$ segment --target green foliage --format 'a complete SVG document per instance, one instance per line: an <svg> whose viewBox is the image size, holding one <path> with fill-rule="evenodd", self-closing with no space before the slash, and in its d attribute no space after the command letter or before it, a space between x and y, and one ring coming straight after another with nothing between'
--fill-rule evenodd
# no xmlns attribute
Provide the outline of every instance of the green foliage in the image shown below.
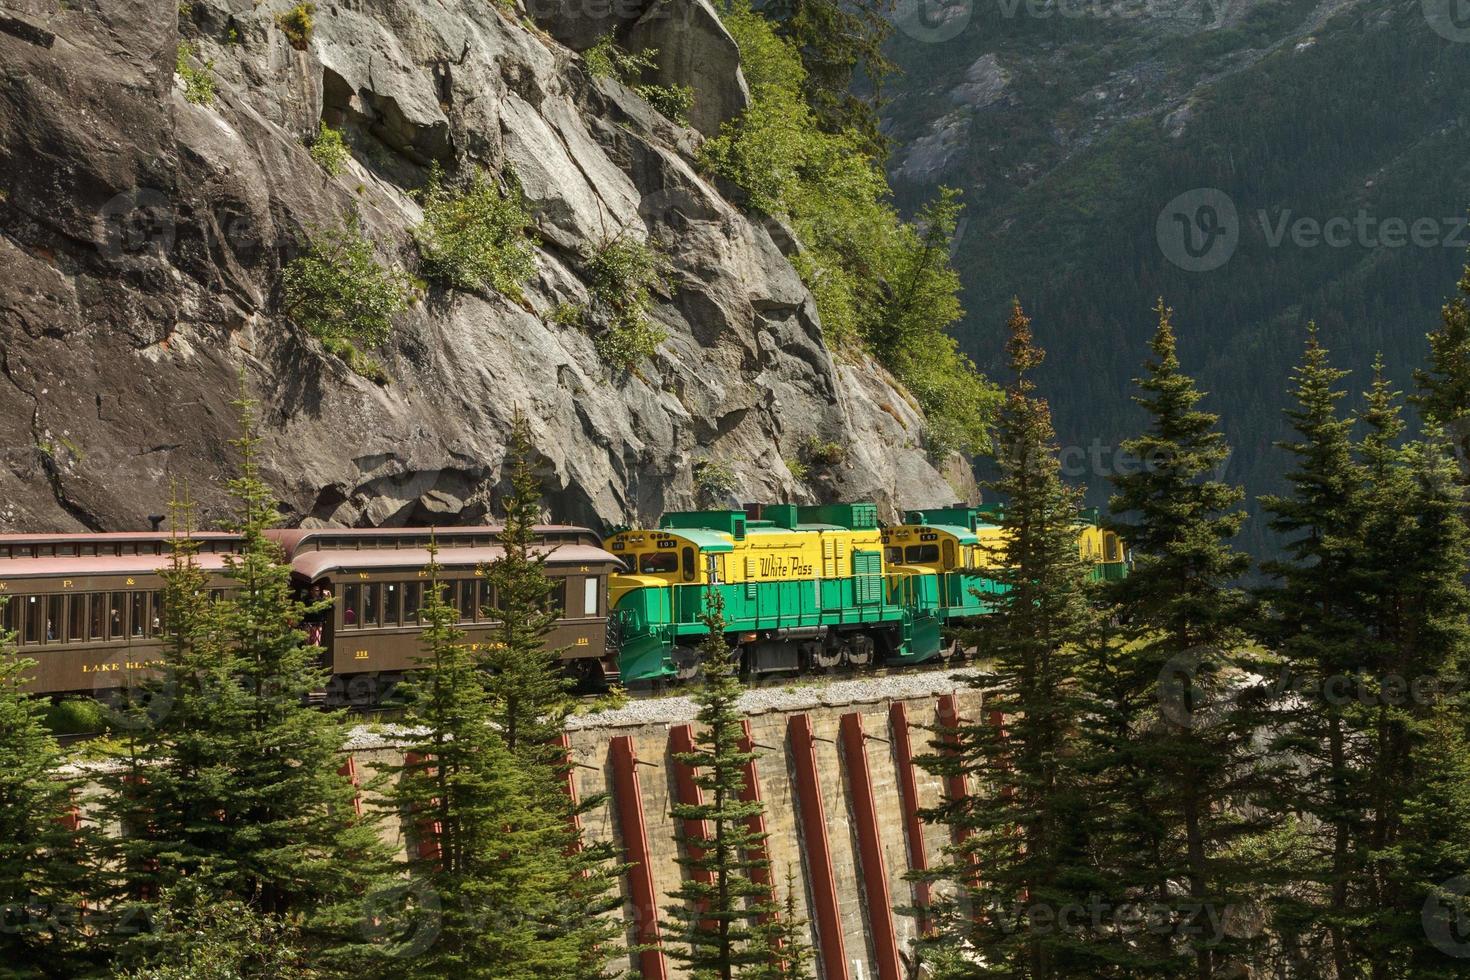
<svg viewBox="0 0 1470 980"><path fill-rule="evenodd" d="M1461 751L1466 708L1459 690L1470 642L1470 597L1463 579L1470 549L1454 448L1433 424L1422 439L1403 444L1398 395L1379 369L1357 419L1340 416L1336 386L1347 372L1334 368L1312 329L1296 380L1297 406L1289 415L1299 437L1285 446L1296 462L1288 477L1293 493L1263 501L1286 545L1286 556L1265 566L1273 577L1261 633L1277 649L1298 693L1278 706L1278 729L1290 734L1272 746L1308 763L1281 782L1276 808L1315 818L1314 849L1284 873L1301 884L1276 904L1277 920L1294 933L1323 936L1336 975L1391 975L1405 963L1416 964L1407 975L1437 976L1444 960L1425 943L1436 888L1466 872L1463 849L1454 843L1468 834L1470 784L1462 762L1446 762L1442 754ZM1352 696L1341 697L1342 678L1353 678ZM1438 811L1434 831L1422 820L1430 810ZM1448 404L1429 402L1430 411L1448 411ZM1366 430L1355 444L1352 431L1358 423Z"/></svg>
<svg viewBox="0 0 1470 980"><path fill-rule="evenodd" d="M5 927L0 930L0 976L29 977L76 975L84 937L80 910L88 864L87 839L64 826L78 785L59 771L64 756L45 723L45 703L26 694L24 685L37 663L19 656L12 635L0 633L0 906L5 912Z"/></svg>
<svg viewBox="0 0 1470 980"><path fill-rule="evenodd" d="M282 275L284 312L313 336L341 351L345 343L355 351L360 346L381 346L389 337L394 317L407 310L413 295L411 278L401 269L382 265L377 259L373 242L362 232L359 218L351 214L344 227L317 232L308 240L306 251L288 264Z"/></svg>
<svg viewBox="0 0 1470 980"><path fill-rule="evenodd" d="M703 460L695 464L693 468L694 490L701 503L708 506L724 506L728 500L734 496L738 487L736 475L728 464L715 460Z"/></svg>
<svg viewBox="0 0 1470 980"><path fill-rule="evenodd" d="M521 286L535 274L534 239L529 232L532 217L519 194L503 194L483 173L475 172L457 186L447 183L436 165L431 171L428 185L421 195L425 219L413 232L422 256L426 276L459 290L493 289L513 299L521 299Z"/></svg>
<svg viewBox="0 0 1470 980"><path fill-rule="evenodd" d="M694 94L692 87L685 85L674 85L668 86L650 83L635 86L635 90L657 111L669 119L682 125L688 125L688 113L693 104Z"/></svg>
<svg viewBox="0 0 1470 980"><path fill-rule="evenodd" d="M1467 264L1458 283L1458 294L1441 308L1439 326L1427 335L1430 349L1427 367L1414 370L1414 380L1419 392L1410 398L1427 421L1443 428L1453 440L1463 469L1470 470L1470 264Z"/></svg>
<svg viewBox="0 0 1470 980"><path fill-rule="evenodd" d="M787 866L785 896L778 913L767 917L756 927L757 941L764 956L764 961L747 974L754 980L814 980L812 969L813 951L808 939L807 923L798 913L796 901L797 887L794 868Z"/></svg>
<svg viewBox="0 0 1470 980"><path fill-rule="evenodd" d="M322 122L316 135L309 143L309 152L313 160L329 175L336 176L342 173L351 155L341 130L334 129Z"/></svg>
<svg viewBox="0 0 1470 980"><path fill-rule="evenodd" d="M264 534L280 513L260 474L259 444L253 405L241 401L242 434L234 443L242 462L228 486L236 504L226 526L241 537L241 552L226 562L226 597L212 600L189 533L188 504L176 507L174 551L164 576L164 637L159 674L127 690L118 725L123 737L116 764L101 780L108 791L107 818L132 830L115 842L116 906L147 921L160 913L156 897L188 881L206 904L243 902L265 915L296 920L315 964L335 963L364 955L361 899L386 870L388 857L373 820L355 813L355 787L339 773L349 728L343 715L308 705L309 694L325 687L326 674L300 626L307 616L325 611L298 601L280 547ZM146 930L113 937L122 944L119 967L138 966L168 950L170 935Z"/></svg>
<svg viewBox="0 0 1470 980"><path fill-rule="evenodd" d="M594 45L583 53L584 65L593 77L613 78L633 88L656 110L670 119L681 124L687 124L689 112L694 96L692 87L680 85L668 86L650 83L639 84L639 80L645 73L656 70L658 50L649 48L632 54L617 45L612 34L601 35Z"/></svg>
<svg viewBox="0 0 1470 980"><path fill-rule="evenodd" d="M724 21L737 41L753 102L746 112L701 148L701 165L744 189L753 207L788 221L805 248L793 261L815 297L825 333L832 344L871 350L915 395L929 420L928 443L935 455L954 449L973 453L988 449L988 423L998 402L996 392L978 374L945 330L963 314L957 298L960 282L949 262L949 249L961 207L956 192L945 190L921 211L915 224L902 221L893 206L887 180L862 133L850 128L828 133L802 93L808 76L800 53L761 15L740 4L727 11Z"/></svg>
<svg viewBox="0 0 1470 980"><path fill-rule="evenodd" d="M798 483L805 483L810 475L810 471L808 465L799 457L784 457L783 462L787 467L793 479Z"/></svg>
<svg viewBox="0 0 1470 980"><path fill-rule="evenodd" d="M1125 452L1148 463L1114 477L1108 525L1128 544L1134 563L1127 578L1107 585L1105 614L1118 625L1114 636L1092 644L1083 683L1096 708L1087 718L1089 767L1099 775L1092 814L1102 822L1094 847L1102 853L1104 891L1115 909L1130 895L1142 896L1163 924L1146 938L1104 931L1108 958L1128 965L1129 976L1211 975L1249 948L1250 940L1221 934L1210 924L1268 872L1239 843L1265 830L1270 818L1233 805L1248 794L1264 792L1267 768L1254 741L1264 716L1257 700L1236 692L1261 665L1245 635L1247 600L1235 583L1249 568L1249 558L1231 545L1243 522L1243 490L1218 478L1230 451L1214 415L1197 407L1203 396L1179 362L1171 311L1158 301L1157 324L1135 398L1147 421L1144 431L1122 444Z"/></svg>
<svg viewBox="0 0 1470 980"><path fill-rule="evenodd" d="M587 307L583 304L572 302L563 302L556 305L548 315L550 322L565 327L576 327L583 323L587 314Z"/></svg>
<svg viewBox="0 0 1470 980"><path fill-rule="evenodd" d="M599 245L585 268L592 299L583 324L595 332L595 344L602 358L619 370L632 371L643 358L651 357L667 334L651 317L654 289L667 289L668 261L655 242L646 242L621 234Z"/></svg>
<svg viewBox="0 0 1470 980"><path fill-rule="evenodd" d="M405 949L401 970L408 977L530 978L556 975L562 951L543 932L544 924L582 911L558 906L562 896L546 881L566 863L562 853L567 841L560 815L542 812L533 773L523 769L495 724L497 706L484 681L483 665L455 624L459 614L440 577L437 546L431 543L424 605L421 670L410 683L407 719L414 733L392 798L398 810L410 814L420 834L410 845L410 894L420 897L388 931L406 944L426 935L433 938L427 949Z"/></svg>
<svg viewBox="0 0 1470 980"><path fill-rule="evenodd" d="M307 50L313 33L315 8L314 4L307 0L297 4L287 11L277 15L276 22L283 32L292 48L299 51Z"/></svg>
<svg viewBox="0 0 1470 980"><path fill-rule="evenodd" d="M879 131L879 91L895 66L884 53L885 43L892 33L891 17L895 6L892 0L767 0L760 5L761 13L775 23L778 35L799 53L804 76L801 92L825 132L851 132L860 136L866 153L881 157L885 142ZM863 79L862 90L874 93L864 98L854 81Z"/></svg>
<svg viewBox="0 0 1470 980"><path fill-rule="evenodd" d="M545 570L546 554L538 550L536 526L542 522L540 481L529 419L517 412L509 436L502 477L509 485L498 542L504 554L483 571L494 589L498 622L482 661L488 714L522 780L530 809L516 828L534 834L536 873L511 909L517 909L532 933L517 954L517 972L484 974L497 977L598 976L603 963L617 952L618 923L602 914L618 905L610 844L584 844L572 820L574 808L563 787L571 764L559 739L575 706L561 660L562 650L548 647L547 640L561 613ZM583 799L579 813L601 805L604 797Z"/></svg>
<svg viewBox="0 0 1470 980"><path fill-rule="evenodd" d="M658 49L648 49L634 53L629 53L617 45L612 34L608 33L600 36L593 46L583 53L584 64L591 76L613 78L626 84L631 84L644 72L656 68Z"/></svg>
<svg viewBox="0 0 1470 980"><path fill-rule="evenodd" d="M67 697L47 706L44 722L50 731L57 735L94 734L106 731L110 725L105 709L97 700L87 697Z"/></svg>
<svg viewBox="0 0 1470 980"><path fill-rule="evenodd" d="M175 73L185 82L185 97L190 103L207 106L213 103L215 92L213 72L214 60L199 58L195 49L189 42L180 41L176 52ZM198 60L200 67L194 67L193 62Z"/></svg>
<svg viewBox="0 0 1470 980"><path fill-rule="evenodd" d="M806 438L802 444L802 455L809 464L820 466L839 466L846 462L848 455L848 448L842 442L823 440L814 435Z"/></svg>
<svg viewBox="0 0 1470 980"><path fill-rule="evenodd" d="M701 621L707 632L699 648L703 684L692 697L698 708L693 751L673 755L676 762L691 768L703 802L672 804L671 815L678 823L683 855L676 860L686 872L669 913L670 954L695 976L731 977L768 964L771 956L753 920L776 913L769 885L756 879L771 866L764 849L767 834L751 832L747 822L765 812L761 801L742 801L745 767L757 754L742 748L744 733L739 701L745 689L739 679L739 659L725 639L722 595L716 587L707 589ZM704 829L698 833L688 832L691 822Z"/></svg>
<svg viewBox="0 0 1470 980"><path fill-rule="evenodd" d="M114 973L115 980L313 980L324 975L309 964L297 928L290 922L261 912L250 904L234 899L219 902L188 880L165 890L159 897L151 926L156 936L158 949L138 968Z"/></svg>
<svg viewBox="0 0 1470 980"><path fill-rule="evenodd" d="M1064 484L1046 402L1036 395L1032 377L1044 354L1034 344L1028 318L1014 306L1007 349L1015 376L997 419L997 456L1000 478L990 487L1007 501L1000 519L1003 540L991 556L1001 592L994 600L994 613L982 620L979 644L993 656L993 672L974 683L988 689L984 714L943 733L954 749L922 760L929 771L948 776L964 774L980 783L976 793L943 802L925 817L948 825L957 840L941 872L956 887L956 898L941 897L924 913L937 930L920 948L956 949L968 943L983 951L991 975L1051 977L1092 975L1096 961L1089 953L1086 931L1052 929L1063 907L1087 907L1087 841L1092 801L1072 751L1075 730L1092 708L1074 682L1081 645L1094 624L1087 592L1087 573L1075 542L1079 494Z"/></svg>

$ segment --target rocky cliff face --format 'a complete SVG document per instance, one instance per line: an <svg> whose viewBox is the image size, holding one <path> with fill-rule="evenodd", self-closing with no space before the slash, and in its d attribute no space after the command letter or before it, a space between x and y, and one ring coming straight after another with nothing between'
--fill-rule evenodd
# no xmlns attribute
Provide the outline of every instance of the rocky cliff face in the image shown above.
<svg viewBox="0 0 1470 980"><path fill-rule="evenodd" d="M163 509L171 481L187 481L209 518L221 513L240 386L262 406L266 471L294 521L366 524L472 521L493 505L509 422L517 408L531 416L553 514L577 522L641 520L696 503L694 473L706 459L731 467L741 499L871 498L892 509L937 504L957 495L920 450L922 421L908 397L874 364L839 360L824 346L812 299L789 264L790 237L742 212L694 169L699 129L676 126L615 80L590 78L574 49L614 29L629 47L660 47L659 80L695 87L694 125L710 133L746 101L733 44L703 0L564 2L511 11L484 0L371 0L319 5L307 50L293 49L277 21L287 3L224 0L3 0L0 24L0 529L132 528ZM515 172L537 217L537 273L520 304L499 295L430 290L377 354L394 380L383 387L360 378L280 314L279 275L312 227L332 227L356 210L386 257L413 267L410 231L421 215L409 193L433 162ZM602 364L585 332L551 322L551 310L588 294L580 273L594 245L618 234L658 238L673 262L672 286L655 313L670 336L653 359L626 377ZM190 104L173 69L180 39L213 63L216 95L211 105ZM340 177L328 177L304 148L322 120L345 129L354 157ZM844 444L847 458L796 481L785 463L809 437Z"/></svg>

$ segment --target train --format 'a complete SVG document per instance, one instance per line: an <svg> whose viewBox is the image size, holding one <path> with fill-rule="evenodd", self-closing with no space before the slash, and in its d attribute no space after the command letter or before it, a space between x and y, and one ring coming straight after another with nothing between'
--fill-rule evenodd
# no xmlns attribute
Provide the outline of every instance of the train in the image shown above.
<svg viewBox="0 0 1470 980"><path fill-rule="evenodd" d="M606 538L583 526L546 524L534 533L559 616L545 643L559 654L569 674L586 687L675 681L696 675L710 594L720 595L725 633L747 675L916 664L955 652L954 627L986 613L1000 588L992 577L1002 532L996 505L907 512L902 524L882 526L871 502L806 506L786 505L667 513L654 529L615 528ZM331 680L322 697L330 704L379 704L421 655L422 610L431 538L437 547L440 583L453 602L467 645L494 644L497 602L485 571L502 553L497 526L390 529L296 528L270 531L302 597L331 596L329 612L304 624ZM157 671L164 641L161 594L175 536L166 531L0 535L0 629L14 636L18 654L34 661L26 689L37 695L97 694L129 686ZM223 598L234 587L227 566L243 547L238 536L221 531L191 534L211 593ZM1124 574L1127 559L1116 536L1100 527L1094 512L1078 520L1079 551L1102 579Z"/></svg>

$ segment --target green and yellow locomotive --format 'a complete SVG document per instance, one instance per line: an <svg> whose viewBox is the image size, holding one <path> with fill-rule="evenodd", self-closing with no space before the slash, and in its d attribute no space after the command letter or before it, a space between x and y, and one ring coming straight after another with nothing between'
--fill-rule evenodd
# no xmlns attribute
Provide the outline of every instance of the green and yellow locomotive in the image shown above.
<svg viewBox="0 0 1470 980"><path fill-rule="evenodd" d="M726 637L740 649L743 669L753 675L833 667L922 663L945 650L944 626L989 612L989 600L999 589L992 575L1001 534L996 508L954 508L908 513L905 524L880 529L874 504L858 503L814 506L769 505L756 511L707 511L666 513L657 530L622 530L605 539L605 548L623 561L626 571L610 576L609 596L623 682L635 683L691 676L698 668L697 646L705 634L706 592L713 587L722 597ZM1097 564L1097 576L1121 574L1123 556L1116 537L1097 528L1095 513L1079 520L1079 550Z"/></svg>

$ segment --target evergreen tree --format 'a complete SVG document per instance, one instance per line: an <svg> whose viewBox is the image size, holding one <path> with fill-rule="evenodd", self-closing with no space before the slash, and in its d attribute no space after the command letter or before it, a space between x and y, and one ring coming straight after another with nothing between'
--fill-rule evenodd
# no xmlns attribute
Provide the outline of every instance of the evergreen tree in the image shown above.
<svg viewBox="0 0 1470 980"><path fill-rule="evenodd" d="M161 678L147 687L156 697L133 734L113 795L132 836L126 847L120 891L150 906L157 895L186 879L211 901L241 901L263 916L302 919L304 939L325 959L360 948L361 901L386 866L387 854L372 820L356 814L355 789L339 772L348 731L342 714L309 706L308 695L323 688L327 676L299 624L314 610L295 598L280 548L264 534L276 518L276 505L261 477L253 406L242 399L241 469L229 485L237 504L228 526L241 537L241 551L226 559L227 596L211 606L189 542L181 543L165 579L165 641ZM130 955L146 951L153 939L143 932L130 943Z"/></svg>
<svg viewBox="0 0 1470 980"><path fill-rule="evenodd" d="M559 650L548 647L547 638L564 611L554 605L554 588L544 569L548 555L539 549L537 528L541 518L541 497L529 419L517 411L508 441L505 468L511 491L504 501L505 518L497 540L504 553L483 572L494 589L496 623L489 651L480 660L492 721L520 769L525 791L552 821L546 831L543 875L537 880L546 893L526 906L545 912L538 924L562 961L565 976L595 976L614 954L617 923L605 914L619 904L611 843L588 844L582 840L573 816L600 806L605 797L588 797L575 810L564 789L571 764L558 740L574 706Z"/></svg>
<svg viewBox="0 0 1470 980"><path fill-rule="evenodd" d="M162 938L158 952L137 968L115 972L115 980L314 980L325 975L311 965L293 923L259 913L254 907L233 899L220 903L186 881L164 892L159 898L152 927Z"/></svg>
<svg viewBox="0 0 1470 980"><path fill-rule="evenodd" d="M779 914L767 916L757 928L763 960L749 975L756 980L815 980L811 968L813 951L808 939L808 923L798 913L796 898L796 878L794 868L787 866L785 898L781 905Z"/></svg>
<svg viewBox="0 0 1470 980"><path fill-rule="evenodd" d="M1356 762L1362 749L1345 699L1327 696L1333 684L1354 674L1366 661L1366 547L1376 543L1363 533L1372 503L1368 472L1353 458L1352 420L1341 417L1337 406L1344 393L1335 387L1347 373L1331 366L1328 355L1310 326L1302 365L1294 373L1296 406L1287 413L1299 438L1278 445L1296 459L1287 475L1291 496L1262 498L1272 530L1283 537L1285 558L1264 563L1262 570L1278 583L1263 592L1269 615L1261 622L1263 639L1280 657L1277 690L1300 695L1277 699L1274 712L1278 735L1269 747L1300 762L1284 774L1274 805L1278 811L1312 815L1325 830L1304 864L1285 870L1292 879L1278 904L1277 923L1292 934L1325 928L1335 970L1345 976L1356 958L1351 948L1353 928L1362 912L1361 857L1355 843L1364 814L1362 774ZM1370 406L1375 432L1368 444L1374 478L1386 486L1395 479L1391 444L1398 431L1387 389L1378 386Z"/></svg>
<svg viewBox="0 0 1470 980"><path fill-rule="evenodd" d="M1470 264L1457 284L1459 293L1441 308L1441 326L1427 334L1430 350L1428 366L1413 372L1418 391L1412 399L1427 422L1441 427L1453 441L1462 470L1470 473Z"/></svg>
<svg viewBox="0 0 1470 980"><path fill-rule="evenodd" d="M535 470L536 454L527 417L517 411L509 434L504 472L511 489L504 501L505 519L497 541L504 554L489 566L485 575L495 590L496 640L486 661L491 673L489 685L496 720L507 746L523 760L552 774L564 761L556 741L573 706L569 691L571 686L561 662L562 650L548 648L546 641L563 611L553 607L553 584L544 571L547 554L539 550L537 527L541 522L540 482ZM550 778L560 793L559 780Z"/></svg>
<svg viewBox="0 0 1470 980"><path fill-rule="evenodd" d="M563 916L573 921L582 910L569 908L558 888L566 866L563 810L545 810L535 791L534 775L524 770L494 723L495 710L478 660L455 625L457 610L445 593L436 547L431 543L424 604L421 669L409 685L408 729L413 734L392 800L417 828L409 846L411 885L403 894L418 900L403 923L407 938L389 950L402 958L402 974L413 977L475 977L505 980L596 976L601 972L565 931L551 927Z"/></svg>
<svg viewBox="0 0 1470 980"><path fill-rule="evenodd" d="M1241 490L1217 478L1230 454L1212 414L1197 408L1202 395L1180 368L1170 310L1159 300L1157 328L1135 401L1148 413L1148 429L1122 446L1141 466L1113 477L1110 525L1128 545L1134 561L1129 575L1109 590L1120 641L1093 658L1087 684L1101 705L1089 734L1088 765L1096 780L1104 825L1095 842L1112 910L1143 902L1157 920L1147 936L1139 936L1138 923L1113 922L1111 955L1129 976L1192 974L1210 978L1233 950L1219 928L1227 908L1241 899L1259 870L1240 859L1239 843L1259 828L1241 814L1256 777L1251 739L1257 721L1247 699L1235 700L1243 658L1245 598L1231 583L1247 569L1248 559L1229 545L1242 525Z"/></svg>
<svg viewBox="0 0 1470 980"><path fill-rule="evenodd" d="M76 784L60 774L64 754L45 724L45 700L26 694L26 683L37 663L20 657L11 634L0 632L0 918L0 977L13 978L77 974L85 947L82 916L90 859L87 837L72 827L71 816Z"/></svg>
<svg viewBox="0 0 1470 980"><path fill-rule="evenodd" d="M673 897L681 903L670 910L672 925L685 949L673 948L671 955L687 965L692 977L730 980L769 966L769 956L752 919L776 914L769 885L756 880L756 872L770 869L762 851L766 835L750 831L748 821L764 812L762 802L740 800L745 787L744 769L757 753L742 750L743 726L738 704L744 689L738 678L738 662L725 637L722 593L713 585L705 592L706 608L700 619L708 631L700 646L703 686L692 696L699 709L696 717L701 726L692 752L675 754L674 760L695 770L694 782L704 797L699 804L675 803L672 807L684 853L677 860L687 875ZM685 833L686 820L703 822L703 836Z"/></svg>
<svg viewBox="0 0 1470 980"><path fill-rule="evenodd" d="M999 415L996 440L1000 478L990 487L1006 499L995 579L1002 588L979 639L993 660L992 673L976 682L997 690L986 698L985 717L966 721L953 733L955 751L923 758L922 765L939 775L965 774L974 788L967 798L948 801L925 816L964 834L941 873L957 886L961 902L938 902L930 913L937 932L921 944L920 956L941 975L1055 977L1087 973L1094 967L1088 935L1067 925L1088 902L1091 880L1086 854L1087 796L1071 759L1076 728L1086 706L1073 679L1080 643L1091 629L1092 613L1087 594L1087 567L1080 559L1076 539L1081 494L1063 483L1048 406L1036 393L1032 375L1045 355L1035 344L1028 319L1016 303L1010 319L1007 350L1014 375ZM956 955L968 946L975 956Z"/></svg>
<svg viewBox="0 0 1470 980"><path fill-rule="evenodd" d="M1470 796L1463 761L1442 759L1443 753L1463 751L1467 712L1461 687L1470 646L1470 596L1463 577L1470 562L1470 534L1466 527L1458 469L1449 442L1435 426L1420 440L1405 446L1401 465L1407 479L1389 482L1375 496L1375 509L1369 530L1379 561L1372 568L1370 661L1354 679L1348 719L1359 736L1363 786L1360 851L1365 872L1358 940L1369 973L1376 980L1398 975L1405 960L1435 960L1426 943L1424 908L1432 888L1470 873L1462 841L1470 838L1465 802Z"/></svg>

